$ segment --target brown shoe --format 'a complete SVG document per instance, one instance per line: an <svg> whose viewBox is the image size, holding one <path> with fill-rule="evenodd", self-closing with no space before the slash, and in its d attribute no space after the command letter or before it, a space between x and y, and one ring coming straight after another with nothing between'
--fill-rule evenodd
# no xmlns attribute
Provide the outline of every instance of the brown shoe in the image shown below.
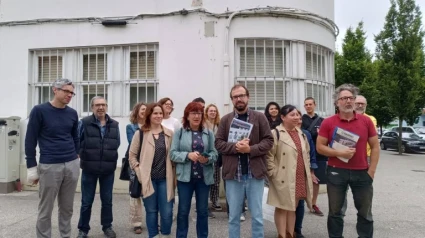
<svg viewBox="0 0 425 238"><path fill-rule="evenodd" d="M134 227L134 233L137 234L141 234L142 232L142 227L138 226L139 227Z"/></svg>

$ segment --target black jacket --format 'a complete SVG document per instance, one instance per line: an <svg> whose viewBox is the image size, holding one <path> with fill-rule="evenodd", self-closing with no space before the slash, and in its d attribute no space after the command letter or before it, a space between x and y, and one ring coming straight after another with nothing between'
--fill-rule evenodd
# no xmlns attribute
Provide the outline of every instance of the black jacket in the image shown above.
<svg viewBox="0 0 425 238"><path fill-rule="evenodd" d="M322 123L324 119L316 114L315 114L313 118L306 114L305 113L302 117L302 129L309 131L315 144L316 144L318 135L317 129L321 127L320 126ZM317 149L316 151L316 157L317 161L327 161L328 159L327 157L317 153ZM309 130L310 125L312 124L317 117L319 117L318 121L317 122L311 130Z"/></svg>
<svg viewBox="0 0 425 238"><path fill-rule="evenodd" d="M118 126L118 122L107 116L107 121L105 127L105 132L102 139L101 130L94 115L82 118L83 136L80 140L80 168L86 172L96 174L108 174L114 172L116 168L118 157L119 138L120 136Z"/></svg>

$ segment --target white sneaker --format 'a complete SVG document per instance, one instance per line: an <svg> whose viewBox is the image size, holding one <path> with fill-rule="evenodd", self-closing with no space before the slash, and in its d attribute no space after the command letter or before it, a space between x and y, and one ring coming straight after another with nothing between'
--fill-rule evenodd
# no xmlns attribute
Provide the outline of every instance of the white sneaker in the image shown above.
<svg viewBox="0 0 425 238"><path fill-rule="evenodd" d="M246 219L244 214L241 214L240 219L240 221L245 221Z"/></svg>

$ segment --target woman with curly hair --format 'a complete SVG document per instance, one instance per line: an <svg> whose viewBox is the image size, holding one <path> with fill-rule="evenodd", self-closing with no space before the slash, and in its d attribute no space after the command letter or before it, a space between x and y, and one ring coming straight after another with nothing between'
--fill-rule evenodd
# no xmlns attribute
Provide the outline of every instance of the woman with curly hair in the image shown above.
<svg viewBox="0 0 425 238"><path fill-rule="evenodd" d="M130 146L133 137L136 131L140 129L143 125L144 114L146 109L146 104L142 102L135 104L130 115L130 121L131 123L126 126L126 131L127 139ZM130 216L130 222L133 228L135 234L142 234L142 215L141 198L132 198L130 195L130 210L129 208Z"/></svg>

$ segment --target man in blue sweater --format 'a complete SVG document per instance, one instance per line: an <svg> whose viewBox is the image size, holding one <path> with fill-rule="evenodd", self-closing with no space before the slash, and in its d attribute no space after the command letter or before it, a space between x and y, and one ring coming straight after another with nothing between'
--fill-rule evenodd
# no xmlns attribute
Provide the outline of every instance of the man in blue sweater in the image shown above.
<svg viewBox="0 0 425 238"><path fill-rule="evenodd" d="M95 96L91 101L91 107L93 114L82 119L79 124L80 146L79 156L80 154L82 172L81 183L82 202L78 227L79 231L78 238L86 238L90 228L91 210L95 195L97 183L98 181L100 186L101 210L101 223L103 232L107 238L115 238L116 234L112 227L113 216L112 211L112 199L114 178L118 157L118 148L120 144L120 135L118 122L110 118L107 113L107 102L102 96Z"/></svg>
<svg viewBox="0 0 425 238"><path fill-rule="evenodd" d="M72 81L65 79L58 79L53 84L52 88L54 97L52 101L35 106L30 112L25 141L25 148L27 167L27 177L28 183L34 185L39 184L39 202L37 223L36 226L36 234L37 238L51 238L51 218L56 196L58 199L59 225L60 237L71 237L71 221L73 210L74 195L78 180L80 171L80 165L78 157L79 146L78 127L78 116L75 110L67 106L75 94ZM37 168L36 152L37 142L40 150L39 164Z"/></svg>

